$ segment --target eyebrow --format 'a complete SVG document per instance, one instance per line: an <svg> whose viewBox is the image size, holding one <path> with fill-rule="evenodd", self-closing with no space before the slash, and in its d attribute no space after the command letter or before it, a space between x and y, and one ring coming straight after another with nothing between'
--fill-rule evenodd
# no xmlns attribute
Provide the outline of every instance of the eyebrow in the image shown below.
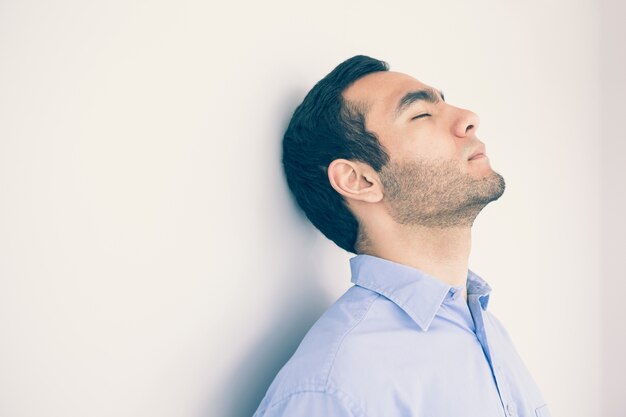
<svg viewBox="0 0 626 417"><path fill-rule="evenodd" d="M426 88L426 89L411 91L407 93L401 98L396 107L395 118L399 117L401 113L407 109L410 105L418 101L425 101L430 103L435 104L439 102L439 96L437 95L437 91L441 97L441 98L445 103L444 93L440 90L435 90L431 88Z"/></svg>

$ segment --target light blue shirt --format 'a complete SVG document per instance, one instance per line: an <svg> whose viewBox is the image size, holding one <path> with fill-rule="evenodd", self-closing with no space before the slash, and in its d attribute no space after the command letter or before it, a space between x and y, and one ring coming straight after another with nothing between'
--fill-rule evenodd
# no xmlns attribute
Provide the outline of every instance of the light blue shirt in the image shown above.
<svg viewBox="0 0 626 417"><path fill-rule="evenodd" d="M450 286L418 269L370 255L359 254L350 259L353 285L324 313L310 329L293 355L276 376L253 417L549 417L550 413L539 390L515 349L506 331L501 324L487 309L491 288L483 279L468 269L467 280L467 303L462 294L463 287Z"/></svg>

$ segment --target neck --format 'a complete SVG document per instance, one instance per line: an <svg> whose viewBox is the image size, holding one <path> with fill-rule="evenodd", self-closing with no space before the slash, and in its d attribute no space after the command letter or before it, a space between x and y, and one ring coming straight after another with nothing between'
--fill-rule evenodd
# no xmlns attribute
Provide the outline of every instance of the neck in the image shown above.
<svg viewBox="0 0 626 417"><path fill-rule="evenodd" d="M463 226L447 228L431 228L420 226L412 226L401 225L391 222L383 227L369 231L370 244L365 253L416 268L441 281L452 286L465 286L468 272L468 260L471 248L471 227ZM463 291L463 298L467 299L466 287Z"/></svg>

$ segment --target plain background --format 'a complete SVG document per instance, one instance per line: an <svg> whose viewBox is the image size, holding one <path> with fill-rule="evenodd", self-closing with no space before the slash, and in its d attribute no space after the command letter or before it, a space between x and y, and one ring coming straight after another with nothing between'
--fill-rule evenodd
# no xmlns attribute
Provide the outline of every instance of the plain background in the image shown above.
<svg viewBox="0 0 626 417"><path fill-rule="evenodd" d="M276 373L320 314L350 286L349 254L326 239L304 219L288 193L280 164L280 139L292 112L313 84L346 58L366 53L445 92L447 102L473 110L482 118L477 136L486 144L492 167L506 178L505 195L485 208L474 224L470 267L494 287L489 309L503 321L556 417L626 416L622 401L626 384L623 244L625 203L624 52L624 6L617 1L390 1L346 0L237 2L163 1L0 1L0 413L3 417L138 416L251 416Z"/></svg>

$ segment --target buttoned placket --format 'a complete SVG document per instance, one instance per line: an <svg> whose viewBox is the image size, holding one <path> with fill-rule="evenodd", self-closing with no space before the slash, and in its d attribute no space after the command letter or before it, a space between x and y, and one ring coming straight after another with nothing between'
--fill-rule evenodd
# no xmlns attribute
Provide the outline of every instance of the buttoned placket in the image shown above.
<svg viewBox="0 0 626 417"><path fill-rule="evenodd" d="M468 294L468 303L475 325L476 335L482 347L491 369L500 398L505 415L509 417L513 417L517 416L517 412L516 407L511 395L508 381L501 367L498 363L497 352L493 353L488 343L488 335L485 328L483 316L484 306L486 303L485 294Z"/></svg>

